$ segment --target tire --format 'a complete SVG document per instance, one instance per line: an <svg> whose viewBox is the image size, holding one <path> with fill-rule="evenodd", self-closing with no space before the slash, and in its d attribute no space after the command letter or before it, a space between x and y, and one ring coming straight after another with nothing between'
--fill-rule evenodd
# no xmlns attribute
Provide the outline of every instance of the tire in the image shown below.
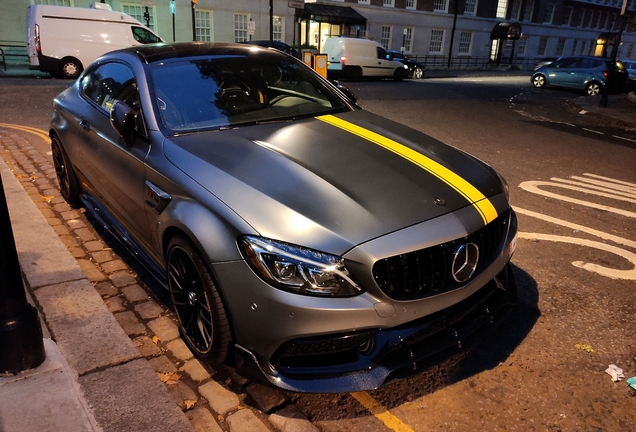
<svg viewBox="0 0 636 432"><path fill-rule="evenodd" d="M536 74L532 79L532 84L537 88L541 88L545 87L546 83L546 78L545 76L541 74Z"/></svg>
<svg viewBox="0 0 636 432"><path fill-rule="evenodd" d="M408 73L407 69L399 68L397 68L394 72L394 74L393 79L396 81L401 81L408 77Z"/></svg>
<svg viewBox="0 0 636 432"><path fill-rule="evenodd" d="M424 75L424 73L423 69L419 67L415 67L413 71L413 79L422 79Z"/></svg>
<svg viewBox="0 0 636 432"><path fill-rule="evenodd" d="M73 207L77 207L80 201L79 199L81 191L76 175L59 139L56 135L53 135L51 139L51 148L53 161L62 197Z"/></svg>
<svg viewBox="0 0 636 432"><path fill-rule="evenodd" d="M598 82L593 81L587 84L585 90L588 96L595 96L599 94L600 93L602 89L602 85Z"/></svg>
<svg viewBox="0 0 636 432"><path fill-rule="evenodd" d="M345 66L344 72L344 76L351 79L359 79L363 77L363 72L361 67L357 66Z"/></svg>
<svg viewBox="0 0 636 432"><path fill-rule="evenodd" d="M70 79L76 79L80 74L84 70L80 61L71 57L67 57L62 59L59 66L59 73L60 77Z"/></svg>
<svg viewBox="0 0 636 432"><path fill-rule="evenodd" d="M195 355L205 360L212 365L218 365L226 359L231 339L230 327L223 303L215 284L204 262L190 241L181 236L175 236L170 241L167 250L166 259L168 286L175 313L179 322L179 330L182 338L186 344Z"/></svg>

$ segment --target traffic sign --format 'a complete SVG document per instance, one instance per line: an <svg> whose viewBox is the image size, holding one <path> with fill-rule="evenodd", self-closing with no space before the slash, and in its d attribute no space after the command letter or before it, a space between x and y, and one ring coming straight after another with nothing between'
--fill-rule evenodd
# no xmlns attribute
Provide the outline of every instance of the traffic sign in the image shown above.
<svg viewBox="0 0 636 432"><path fill-rule="evenodd" d="M306 3L302 0L288 0L288 6L289 8L304 9L304 3Z"/></svg>

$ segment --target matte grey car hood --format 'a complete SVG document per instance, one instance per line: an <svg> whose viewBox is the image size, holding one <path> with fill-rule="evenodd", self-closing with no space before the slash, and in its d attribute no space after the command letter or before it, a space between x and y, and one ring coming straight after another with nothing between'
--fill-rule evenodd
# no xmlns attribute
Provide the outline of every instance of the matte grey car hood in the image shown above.
<svg viewBox="0 0 636 432"><path fill-rule="evenodd" d="M471 204L468 199L447 183L401 155L384 148L356 131L345 130L315 118L298 121L240 127L236 129L194 133L168 138L164 144L165 155L176 166L232 209L261 235L337 254L341 254L358 244L383 235L439 216ZM474 158L416 131L364 111L355 111L330 117L338 119L401 144L441 164L465 180L487 197L501 192L501 186L493 170Z"/></svg>

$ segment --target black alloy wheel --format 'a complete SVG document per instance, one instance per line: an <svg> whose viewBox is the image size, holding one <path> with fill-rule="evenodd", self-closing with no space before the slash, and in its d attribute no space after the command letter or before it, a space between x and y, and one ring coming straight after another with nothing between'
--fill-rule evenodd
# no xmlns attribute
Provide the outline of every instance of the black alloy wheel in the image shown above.
<svg viewBox="0 0 636 432"><path fill-rule="evenodd" d="M179 329L182 337L187 345L198 357L206 359L212 365L219 364L226 358L231 338L231 332L227 316L222 301L208 270L196 250L186 238L178 236L172 239L168 247L167 260L168 285L174 309L179 322Z"/></svg>
<svg viewBox="0 0 636 432"><path fill-rule="evenodd" d="M64 150L58 137L54 135L51 139L52 156L61 194L64 199L72 206L77 206L79 203L80 187L69 160Z"/></svg>

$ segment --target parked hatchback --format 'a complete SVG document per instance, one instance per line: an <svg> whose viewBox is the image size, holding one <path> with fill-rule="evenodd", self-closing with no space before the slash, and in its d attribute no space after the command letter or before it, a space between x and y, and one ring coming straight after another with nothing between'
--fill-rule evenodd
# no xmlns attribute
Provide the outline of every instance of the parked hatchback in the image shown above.
<svg viewBox="0 0 636 432"><path fill-rule="evenodd" d="M592 96L600 93L606 84L607 79L611 74L610 90L623 90L627 81L627 73L623 65L619 62L613 62L609 59L597 57L562 57L555 61L539 68L532 74L531 81L534 86L538 88L550 86L569 88L581 90Z"/></svg>

